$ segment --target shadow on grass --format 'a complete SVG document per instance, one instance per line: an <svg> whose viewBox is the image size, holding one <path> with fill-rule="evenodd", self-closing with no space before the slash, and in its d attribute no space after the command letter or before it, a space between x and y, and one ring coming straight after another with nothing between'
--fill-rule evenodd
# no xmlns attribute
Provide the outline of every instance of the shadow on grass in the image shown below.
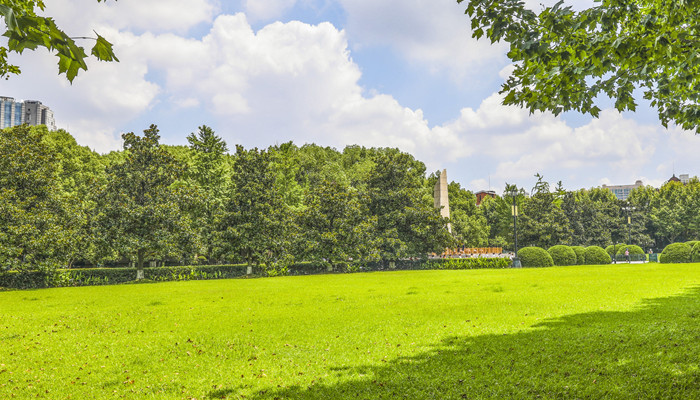
<svg viewBox="0 0 700 400"><path fill-rule="evenodd" d="M224 388L224 389L213 390L207 394L207 398L212 399L224 399L230 394L234 393L237 390L228 388Z"/></svg>
<svg viewBox="0 0 700 400"><path fill-rule="evenodd" d="M251 397L258 399L375 399L379 398L440 399L516 398L643 399L687 399L700 397L700 286L678 296L649 300L636 310L627 312L594 312L569 316L540 323L532 330L511 334L448 338L430 352L411 357L397 359L381 365L368 365L341 371L343 375L336 383L262 391Z"/></svg>

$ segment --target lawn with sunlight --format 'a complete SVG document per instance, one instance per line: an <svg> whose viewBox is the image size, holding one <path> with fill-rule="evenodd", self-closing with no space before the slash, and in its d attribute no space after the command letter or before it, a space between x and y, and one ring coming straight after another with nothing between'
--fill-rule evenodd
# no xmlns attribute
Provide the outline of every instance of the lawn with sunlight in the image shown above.
<svg viewBox="0 0 700 400"><path fill-rule="evenodd" d="M93 399L111 398L202 399L352 399L605 398L624 399L699 398L700 386L700 264L641 264L494 270L388 272L68 288L0 292L0 398Z"/></svg>

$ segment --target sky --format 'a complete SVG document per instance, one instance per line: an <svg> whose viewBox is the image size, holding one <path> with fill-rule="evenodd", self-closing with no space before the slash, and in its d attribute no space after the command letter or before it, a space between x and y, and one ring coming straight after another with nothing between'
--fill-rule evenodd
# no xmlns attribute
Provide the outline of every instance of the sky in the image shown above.
<svg viewBox="0 0 700 400"><path fill-rule="evenodd" d="M531 114L519 108L502 106L499 90L511 68L506 45L471 38L470 19L463 13L467 5L450 0L123 0L98 3L94 0L51 0L45 9L70 36L89 36L94 30L112 42L120 63L90 62L72 84L57 74L57 58L43 49L9 58L22 68L22 74L0 82L0 95L22 100L39 100L53 110L57 126L70 132L79 143L101 153L122 148L121 133L140 133L152 123L158 125L164 144L187 145L186 136L206 124L226 141L230 150L240 143L246 147L265 147L290 141L300 145L312 143L341 149L355 143L367 147L396 147L425 162L428 172L447 169L448 179L472 191L494 190L501 194L506 182L531 190L539 173L553 186L560 180L568 191L608 184L631 184L638 180L657 188L674 174L700 175L700 136L674 127L662 128L653 109L642 103L636 113L617 113L606 98L599 119L571 112L559 117L546 113ZM593 2L582 0L571 2L578 9ZM527 1L536 10L542 1ZM81 41L87 49L91 41Z"/></svg>

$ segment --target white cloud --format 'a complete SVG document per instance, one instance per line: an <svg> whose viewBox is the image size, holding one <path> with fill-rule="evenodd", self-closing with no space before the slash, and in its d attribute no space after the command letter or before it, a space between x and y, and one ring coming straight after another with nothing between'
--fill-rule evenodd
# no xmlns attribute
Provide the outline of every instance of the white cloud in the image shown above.
<svg viewBox="0 0 700 400"><path fill-rule="evenodd" d="M47 2L46 14L54 17L58 25L70 34L76 36L91 35L93 30L97 30L100 35L105 27L121 30L129 30L159 32L171 31L180 33L184 33L198 24L211 21L218 9L214 0L147 0L147 2L140 0L130 0L108 1L100 4L93 0L82 0L78 3L74 0L53 0Z"/></svg>
<svg viewBox="0 0 700 400"><path fill-rule="evenodd" d="M472 190L475 192L481 190L492 190L492 188L490 188L490 183L488 180L484 179L475 179L470 181L467 187L468 188L473 188Z"/></svg>
<svg viewBox="0 0 700 400"><path fill-rule="evenodd" d="M687 168L686 163L687 161L691 161L694 165L697 165L698 154L700 154L700 136L690 131L685 131L677 127L671 127L664 135L677 160L674 160L676 165L676 171L681 171L677 168ZM681 174L686 172L677 172Z"/></svg>
<svg viewBox="0 0 700 400"><path fill-rule="evenodd" d="M569 178L578 174L597 174L594 181L599 181L599 176L607 176L606 180L624 179L630 175L639 176L639 171L653 160L658 140L658 127L646 126L625 118L615 110L603 110L599 119L593 119L587 124L577 128L570 127L561 119L545 113L529 115L527 111L517 107L501 105L502 97L494 94L483 101L479 109L464 108L457 120L445 125L444 129L450 130L463 141L473 146L472 154L489 157L493 164L488 170L495 170L492 176L496 182L530 179L536 173L543 173L546 179L553 181ZM483 180L475 179L472 184L483 185ZM484 187L470 186L476 190Z"/></svg>
<svg viewBox="0 0 700 400"><path fill-rule="evenodd" d="M511 76L515 69L515 65L513 64L509 64L500 70L498 74L501 79L506 80Z"/></svg>
<svg viewBox="0 0 700 400"><path fill-rule="evenodd" d="M486 38L478 41L471 38L470 19L463 14L467 5L448 0L429 1L419 0L338 0L347 12L347 30L353 41L359 46L389 46L396 49L408 59L426 65L434 74L448 72L454 79L463 80L476 71L492 67L495 62L500 69L505 61L505 44L491 44Z"/></svg>
<svg viewBox="0 0 700 400"><path fill-rule="evenodd" d="M437 159L439 153L445 153L450 160L468 153L468 147L452 132L439 127L430 130L421 110L414 110L401 106L393 97L383 94L366 95L358 84L361 74L358 66L351 60L345 33L326 22L315 26L295 21L287 23L274 22L254 33L243 14L217 17L210 33L200 41L190 42L186 47L170 44L169 48L186 48L196 55L212 55L203 63L199 57L175 56L177 62L162 66L168 79L166 90L176 99L190 99L194 97L218 114L226 130L219 130L219 134L240 137L240 132L250 132L256 145L265 145L293 137L298 143L313 142L340 147L355 143L370 146L384 146L399 147L429 162ZM185 40L158 36L143 37L148 44L145 48L157 47L160 40Z"/></svg>
<svg viewBox="0 0 700 400"><path fill-rule="evenodd" d="M655 188L660 188L663 184L667 182L667 179L649 178L645 176L641 176L637 178L642 181L645 186L651 186Z"/></svg>
<svg viewBox="0 0 700 400"><path fill-rule="evenodd" d="M89 73L81 73L70 88L62 75L57 77L52 57L44 52L32 53L21 60L33 66L13 82L17 88L31 81L34 93L54 110L60 126L66 127L85 144L100 150L108 150L115 145L116 127L123 126L151 108L160 100L167 100L177 107L195 107L208 110L219 117L219 133L228 139L242 139L244 143L264 146L293 138L299 143L313 142L340 147L350 144L399 147L430 163L441 159L454 160L469 153L470 149L453 131L438 127L430 129L421 111L403 107L391 96L379 93L367 96L359 85L360 69L351 59L345 32L327 23L311 25L295 21L287 23L274 22L254 33L244 14L218 16L209 33L201 39L186 38L172 33L155 34L150 32L139 34L110 30L106 32L114 43L121 63L105 63L89 60ZM161 77L162 84L153 83L153 77ZM32 57L42 57L34 63Z"/></svg>
<svg viewBox="0 0 700 400"><path fill-rule="evenodd" d="M74 119L72 124L66 128L75 138L77 142L81 145L87 146L98 153L107 153L113 150L117 150L122 148L122 141L120 136L115 134L112 128L104 125L101 121L97 121L87 118L82 119Z"/></svg>

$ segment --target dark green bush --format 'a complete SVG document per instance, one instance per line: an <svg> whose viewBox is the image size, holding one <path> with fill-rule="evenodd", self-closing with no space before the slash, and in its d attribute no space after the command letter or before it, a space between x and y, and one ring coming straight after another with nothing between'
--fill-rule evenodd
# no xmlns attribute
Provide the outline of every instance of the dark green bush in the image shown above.
<svg viewBox="0 0 700 400"><path fill-rule="evenodd" d="M647 257L645 252L640 246L634 245L627 245L618 248L616 258L618 262L623 261L628 261L625 255L625 251L629 248L630 261L645 261Z"/></svg>
<svg viewBox="0 0 700 400"><path fill-rule="evenodd" d="M554 262L551 255L545 250L541 248L537 247L526 247L519 250L517 254L518 257L521 261L523 267L550 267L554 265Z"/></svg>
<svg viewBox="0 0 700 400"><path fill-rule="evenodd" d="M691 252L691 262L700 262L700 242L698 242L692 247Z"/></svg>
<svg viewBox="0 0 700 400"><path fill-rule="evenodd" d="M68 286L84 286L118 284L136 281L136 268L81 268L79 269L63 269L32 271L11 271L0 274L0 287L19 289L27 289ZM212 266L191 266L148 268L144 268L144 279L154 281L193 280L234 278L246 275L247 266L243 265L214 265Z"/></svg>
<svg viewBox="0 0 700 400"><path fill-rule="evenodd" d="M605 250L611 257L621 248L623 248L627 245L623 243L617 243L619 244L607 246L605 249Z"/></svg>
<svg viewBox="0 0 700 400"><path fill-rule="evenodd" d="M192 280L219 279L228 279L241 277L246 275L247 270L247 266L242 264L234 265L217 265L195 266L181 266L144 269L144 278L157 281ZM258 274L262 272L256 267L253 272Z"/></svg>
<svg viewBox="0 0 700 400"><path fill-rule="evenodd" d="M597 246L589 246L585 248L585 261L587 265L601 265L610 264L612 260L611 257L607 251L601 247Z"/></svg>
<svg viewBox="0 0 700 400"><path fill-rule="evenodd" d="M31 270L23 269L0 272L0 287L29 289L32 288L42 288L59 286L68 279L58 263L54 261L42 261Z"/></svg>
<svg viewBox="0 0 700 400"><path fill-rule="evenodd" d="M46 282L48 274L43 271L18 271L14 270L0 273L0 288L26 289L41 288L47 287Z"/></svg>
<svg viewBox="0 0 700 400"><path fill-rule="evenodd" d="M571 246L571 249L575 252L576 256L576 265L583 265L586 263L585 260L585 248L582 246Z"/></svg>
<svg viewBox="0 0 700 400"><path fill-rule="evenodd" d="M624 250L629 249L630 256L631 255L645 255L645 253L643 249L639 246L635 245L626 245L617 249L617 255L620 256L624 256L626 251ZM618 260L620 259L619 257Z"/></svg>
<svg viewBox="0 0 700 400"><path fill-rule="evenodd" d="M691 250L690 246L685 243L673 243L666 246L662 252L660 256L660 263L685 263L691 261Z"/></svg>
<svg viewBox="0 0 700 400"><path fill-rule="evenodd" d="M473 257L475 258L440 258L425 260L418 259L410 260L397 260L392 262L387 260L362 263L338 263L333 266L333 272L345 273L356 272L381 271L392 270L415 270L438 269L472 269L495 268L507 268L512 261L508 258L502 258L498 257L490 258L485 257L481 258ZM319 274L328 272L328 266L322 263L304 262L291 265L288 268L288 275L304 275Z"/></svg>
<svg viewBox="0 0 700 400"><path fill-rule="evenodd" d="M576 265L577 256L573 249L568 246L564 245L556 245L551 247L547 250L556 266L565 266Z"/></svg>

